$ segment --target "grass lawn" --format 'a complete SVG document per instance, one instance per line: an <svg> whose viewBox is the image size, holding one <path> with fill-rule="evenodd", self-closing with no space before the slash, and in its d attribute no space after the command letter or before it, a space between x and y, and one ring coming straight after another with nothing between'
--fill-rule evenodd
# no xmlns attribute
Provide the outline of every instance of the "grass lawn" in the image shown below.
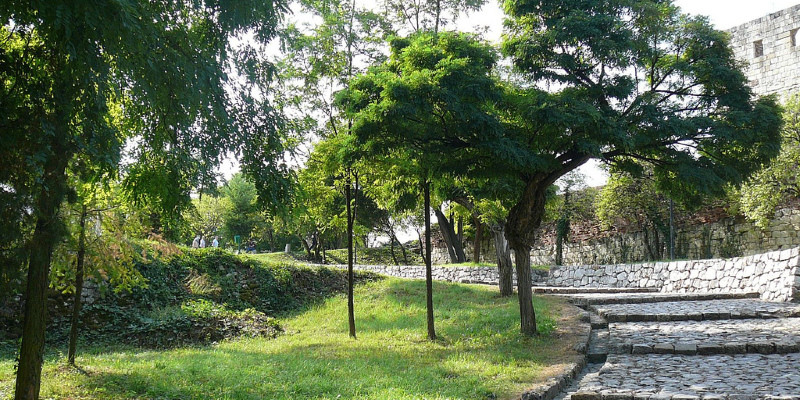
<svg viewBox="0 0 800 400"><path fill-rule="evenodd" d="M577 313L556 298L535 297L535 306L542 337L524 338L519 334L516 298L499 298L495 288L434 282L437 333L441 338L435 342L426 341L424 282L389 279L360 285L356 291L356 320L359 338L353 341L347 337L346 300L338 296L295 316L280 321L288 332L276 339L242 339L205 347L161 351L134 349L79 348L79 371L64 366L64 355L53 351L46 357L41 398L100 399L110 398L219 399L466 399L511 398L549 377L565 363L573 361L577 354L572 351ZM0 398L11 398L14 381L12 351L7 347L0 347Z"/></svg>

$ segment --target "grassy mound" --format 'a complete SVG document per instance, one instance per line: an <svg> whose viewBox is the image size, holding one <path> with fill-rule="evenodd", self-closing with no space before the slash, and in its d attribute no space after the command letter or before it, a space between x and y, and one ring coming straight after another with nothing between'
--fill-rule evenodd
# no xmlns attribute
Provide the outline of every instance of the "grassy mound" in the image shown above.
<svg viewBox="0 0 800 400"><path fill-rule="evenodd" d="M86 342L118 343L157 348L209 343L240 336L274 337L282 331L273 317L298 311L327 297L346 290L346 274L336 269L305 267L286 262L265 262L244 258L216 249L188 250L170 257L138 261L135 268L148 282L145 287L135 287L130 291L101 290L96 284L87 290L93 301L84 304L81 315L82 322L81 333ZM55 345L67 342L72 296L54 293L51 297L51 320L48 327L48 340ZM13 340L19 333L18 316L11 316L0 323L11 327L7 333ZM359 272L356 279L363 280L376 279L375 275Z"/></svg>
<svg viewBox="0 0 800 400"><path fill-rule="evenodd" d="M257 338L226 341L210 347L149 351L122 348L113 351L97 347L79 355L80 372L59 366L56 354L49 356L45 364L42 397L100 399L120 398L245 399L478 399L513 398L535 384L545 381L564 363L574 361L573 341L567 333L578 315L556 298L535 297L535 305L541 336L527 339L518 333L518 310L515 298L501 298L493 288L471 285L434 283L436 325L439 341L426 341L424 282L386 279L359 285L356 291L356 318L358 340L347 336L346 300L342 295L330 298L302 313L279 320L287 332L273 340ZM13 363L10 356L0 355L0 399L13 388Z"/></svg>

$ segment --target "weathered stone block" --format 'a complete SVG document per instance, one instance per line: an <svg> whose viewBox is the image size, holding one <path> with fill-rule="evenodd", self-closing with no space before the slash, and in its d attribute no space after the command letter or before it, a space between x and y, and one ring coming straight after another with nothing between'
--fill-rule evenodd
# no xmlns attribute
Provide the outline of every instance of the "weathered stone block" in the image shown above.
<svg viewBox="0 0 800 400"><path fill-rule="evenodd" d="M674 345L674 353L684 355L693 355L697 354L698 350L696 344L682 343L678 343Z"/></svg>
<svg viewBox="0 0 800 400"><path fill-rule="evenodd" d="M746 348L748 353L773 354L774 354L776 350L775 348L775 344L770 342L762 342L760 341L758 342L747 343Z"/></svg>
<svg viewBox="0 0 800 400"><path fill-rule="evenodd" d="M571 395L571 400L602 400L602 397L600 393L595 391L580 391Z"/></svg>

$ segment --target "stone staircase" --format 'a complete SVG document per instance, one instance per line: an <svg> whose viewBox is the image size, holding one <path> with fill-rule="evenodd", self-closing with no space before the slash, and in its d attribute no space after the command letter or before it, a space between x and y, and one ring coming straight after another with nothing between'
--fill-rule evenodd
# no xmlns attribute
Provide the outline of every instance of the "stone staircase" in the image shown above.
<svg viewBox="0 0 800 400"><path fill-rule="evenodd" d="M762 301L756 293L722 294L695 293L691 294L672 294L624 291L615 293L610 289L595 291L590 288L573 289L561 292L572 302L590 312L589 322L592 326L591 339L586 353L589 364L567 389L555 398L561 400L623 400L764 399L800 399L800 304Z"/></svg>

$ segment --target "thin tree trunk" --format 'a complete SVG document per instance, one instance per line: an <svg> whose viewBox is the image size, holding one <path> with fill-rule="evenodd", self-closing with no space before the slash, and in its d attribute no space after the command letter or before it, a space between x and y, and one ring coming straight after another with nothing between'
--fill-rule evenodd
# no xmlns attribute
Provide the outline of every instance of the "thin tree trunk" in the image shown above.
<svg viewBox="0 0 800 400"><path fill-rule="evenodd" d="M508 242L505 237L505 233L502 224L497 224L492 227L492 232L496 251L499 276L499 288L501 296L506 297L513 295L513 264L511 258L510 248Z"/></svg>
<svg viewBox="0 0 800 400"><path fill-rule="evenodd" d="M60 222L58 211L64 197L66 180L65 171L70 155L64 151L65 144L60 143L61 154L52 154L45 166L42 185L36 209L38 214L35 229L30 243L31 249L29 256L27 284L25 295L23 334L20 350L15 389L15 400L38 400L40 388L45 339L47 308L47 292L49 285L49 272L52 254L55 246L61 236ZM67 133L59 132L55 135L64 137Z"/></svg>
<svg viewBox="0 0 800 400"><path fill-rule="evenodd" d="M401 241L397 240L399 246L400 246L403 257L404 263L404 265L408 265L409 263L409 261L407 255L407 250Z"/></svg>
<svg viewBox="0 0 800 400"><path fill-rule="evenodd" d="M563 264L563 241L564 239L559 229L557 233L556 242L555 261L555 265L559 265L559 266ZM561 223L559 220L559 224Z"/></svg>
<svg viewBox="0 0 800 400"><path fill-rule="evenodd" d="M525 335L533 336L537 334L535 312L532 302L532 284L530 262L530 246L519 246L512 249L515 253L519 305L520 313L521 332Z"/></svg>
<svg viewBox="0 0 800 400"><path fill-rule="evenodd" d="M481 245L483 240L482 235L483 237L483 225L478 217L475 214L473 217L473 222L476 228L476 233L473 248L473 262L480 263L481 251Z"/></svg>
<svg viewBox="0 0 800 400"><path fill-rule="evenodd" d="M393 261L395 265L399 265L395 252L395 238L392 234L390 237L390 253Z"/></svg>
<svg viewBox="0 0 800 400"><path fill-rule="evenodd" d="M345 190L346 197L347 223L348 263L347 277L348 281L348 314L349 334L351 338L356 339L356 331L354 313L354 299L353 288L354 284L353 267L354 262L353 241L353 223L354 215L351 210L351 184L350 171L348 167L346 174L347 176Z"/></svg>
<svg viewBox="0 0 800 400"><path fill-rule="evenodd" d="M424 207L425 233L426 287L427 325L428 339L432 341L436 339L436 335L434 326L434 322L432 290L432 275L431 252L430 206L430 181L426 180L424 183Z"/></svg>
<svg viewBox="0 0 800 400"><path fill-rule="evenodd" d="M86 204L82 205L79 223L79 238L76 265L76 272L75 289L69 338L68 357L68 364L75 366L75 361L77 344L79 317L81 306L81 299L84 282L84 264L86 248L86 238L85 225L88 212Z"/></svg>

